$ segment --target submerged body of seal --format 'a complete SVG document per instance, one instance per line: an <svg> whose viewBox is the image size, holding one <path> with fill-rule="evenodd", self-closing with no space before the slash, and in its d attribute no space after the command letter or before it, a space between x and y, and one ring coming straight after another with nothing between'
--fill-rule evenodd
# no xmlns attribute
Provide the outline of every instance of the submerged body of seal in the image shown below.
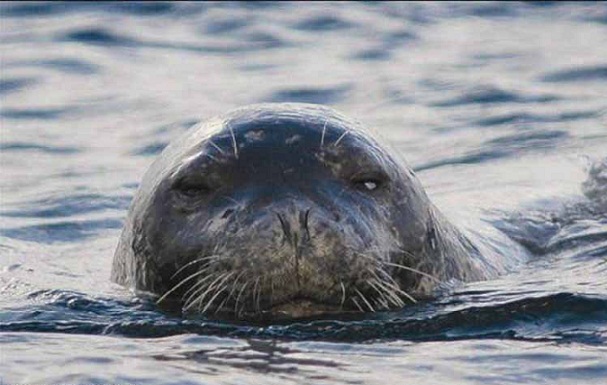
<svg viewBox="0 0 607 385"><path fill-rule="evenodd" d="M196 126L166 148L146 173L132 204L114 257L112 279L118 283L179 301L184 311L226 314L242 317L260 315L297 317L329 312L370 311L403 307L405 303L430 294L439 282L453 279L468 281L485 279L505 269L499 258L488 258L464 235L445 218L429 200L410 168L359 124L326 107L302 104L263 104L240 109Z"/></svg>

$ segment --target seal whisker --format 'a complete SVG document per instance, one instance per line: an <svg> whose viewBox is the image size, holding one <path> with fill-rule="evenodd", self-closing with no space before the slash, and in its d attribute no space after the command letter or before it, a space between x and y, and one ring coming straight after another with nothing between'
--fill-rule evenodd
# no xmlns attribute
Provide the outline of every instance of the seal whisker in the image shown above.
<svg viewBox="0 0 607 385"><path fill-rule="evenodd" d="M205 293L210 288L224 277L226 273L216 275L218 274L212 274L198 282L187 292L183 296L188 295L188 292L193 291L189 295L184 304L184 310L186 311L193 305L200 300L200 294L204 292ZM205 283L209 277L217 277L210 284L205 286Z"/></svg>
<svg viewBox="0 0 607 385"><path fill-rule="evenodd" d="M399 285L394 280L383 268L386 265L392 265L391 262L382 261L374 257L368 255L364 253L356 252L355 250L355 255L368 259L375 264L377 268L375 272L369 270L376 278L378 282L382 282L397 293L401 294L415 304L417 302L414 297L405 291L401 289ZM386 279L383 279L376 274L381 272L381 275L386 277ZM412 269L419 273L423 275L428 274ZM399 265L403 268L407 268L405 266Z"/></svg>
<svg viewBox="0 0 607 385"><path fill-rule="evenodd" d="M197 302L198 306L197 308L198 313L203 314L204 314L209 304L209 301L204 301L207 296L207 295L211 294L213 301L215 297L215 296L222 287L222 286L223 285L219 284L211 287L207 287L207 288L204 293L197 298L195 302ZM204 309L203 307L204 304Z"/></svg>
<svg viewBox="0 0 607 385"><path fill-rule="evenodd" d="M226 122L226 126L228 127L231 136L234 153L235 158L238 159L239 157L238 152L238 148L234 131L229 122Z"/></svg>
<svg viewBox="0 0 607 385"><path fill-rule="evenodd" d="M172 279L182 271L188 267L194 264L209 260L213 258L220 257L217 255L211 255L203 257L194 260L186 264L176 271L170 278Z"/></svg>
<svg viewBox="0 0 607 385"><path fill-rule="evenodd" d="M404 302L394 294L393 288L387 286L377 277L373 280L369 281L369 283L377 292L390 302L394 304L395 306L400 307L404 306ZM386 302L386 308L390 308L388 307Z"/></svg>
<svg viewBox="0 0 607 385"><path fill-rule="evenodd" d="M328 118L326 118L322 130L320 145L321 150L324 144L324 140L326 132L327 122L328 124Z"/></svg>
<svg viewBox="0 0 607 385"><path fill-rule="evenodd" d="M397 252L403 253L406 256L412 259L417 259L415 255L411 252L404 249L400 247L398 247L396 248ZM439 279L435 276L433 276L434 278L438 280ZM438 281L437 283L443 283L439 281ZM444 258L444 256L442 255L440 256ZM417 272L421 272L419 269ZM430 273L425 273L428 274ZM411 268L410 266L409 268ZM431 278L430 276L429 278Z"/></svg>
<svg viewBox="0 0 607 385"><path fill-rule="evenodd" d="M388 310L391 308L389 303L390 301L388 297L387 297L385 293L380 293L380 297L376 298L374 302L375 302L379 309Z"/></svg>
<svg viewBox="0 0 607 385"><path fill-rule="evenodd" d="M245 273L245 271L242 271L234 280L232 283L232 289L229 294L228 297L228 298L232 298L232 296L237 286L237 284L240 279Z"/></svg>
<svg viewBox="0 0 607 385"><path fill-rule="evenodd" d="M402 248L402 247L397 246L395 249L396 252L398 252L402 253L406 256L411 258L415 258L415 255L411 252Z"/></svg>
<svg viewBox="0 0 607 385"><path fill-rule="evenodd" d="M234 278L230 285L225 285L227 286L231 286L231 290L223 301L218 307L215 312L215 314L220 311L229 299L232 298L234 292L237 286L237 284L240 279L245 272L243 270L239 275Z"/></svg>
<svg viewBox="0 0 607 385"><path fill-rule="evenodd" d="M364 310L363 309L358 302L355 297L352 297L351 299L355 304L359 310L359 311L364 313Z"/></svg>
<svg viewBox="0 0 607 385"><path fill-rule="evenodd" d="M196 302L199 297L199 294L208 288L208 286L196 284L195 288L196 288L188 297L183 303L182 310L183 312L187 312Z"/></svg>
<svg viewBox="0 0 607 385"><path fill-rule="evenodd" d="M206 272L210 267L208 267L194 273L189 276L185 278L175 285L161 296L156 302L156 304L160 303L162 301L181 286L200 275Z"/></svg>
<svg viewBox="0 0 607 385"><path fill-rule="evenodd" d="M386 284L390 284L388 285L396 292L401 294L414 303L417 303L417 300L410 294L403 290L400 286L387 272L383 271L381 271L386 278L386 280L382 281Z"/></svg>
<svg viewBox="0 0 607 385"><path fill-rule="evenodd" d="M201 307L203 301L208 294L214 290L217 290L217 287L222 285L228 278L234 274L234 272L229 273L225 273L220 275L217 279L207 286L203 293L198 296L193 302L192 300L192 305L196 303ZM185 310L189 310L187 306ZM216 296L212 297L216 299Z"/></svg>
<svg viewBox="0 0 607 385"><path fill-rule="evenodd" d="M213 146L216 149L222 154L225 154L224 150L219 146L212 140L209 140L209 144Z"/></svg>
<svg viewBox="0 0 607 385"><path fill-rule="evenodd" d="M375 312L375 310L373 307L362 293L356 288L353 289L357 292L357 293L360 299L361 298L363 300L370 310L371 312Z"/></svg>
<svg viewBox="0 0 607 385"><path fill-rule="evenodd" d="M256 312L260 313L260 295L259 282L261 278L262 277L257 277L254 287L253 292L254 299L256 308Z"/></svg>
<svg viewBox="0 0 607 385"><path fill-rule="evenodd" d="M399 287L393 285L392 288L397 292L401 294L411 301L413 304L417 303L417 300L410 294L403 290Z"/></svg>
<svg viewBox="0 0 607 385"><path fill-rule="evenodd" d="M194 287L195 288L185 301L183 307L183 312L187 311L194 305L199 301L201 293L205 292L209 289L210 285L206 285L197 283ZM217 280L222 278L225 274L220 274L219 277L213 274L213 277L217 277L216 281Z"/></svg>
<svg viewBox="0 0 607 385"><path fill-rule="evenodd" d="M234 313L238 315L242 312L240 311L239 313L238 308L238 304L243 293L243 292L247 286L250 282L250 280L247 280L243 285L240 290L238 296L237 296L234 308Z"/></svg>
<svg viewBox="0 0 607 385"><path fill-rule="evenodd" d="M194 301L198 304L197 309L198 307L198 313L203 314L204 314L203 307L203 306L206 302L208 306L209 302L205 300L208 295L211 295L214 299L214 293L217 293L220 288L222 287L221 283L216 284L218 285L208 286L207 286L206 290ZM206 304L204 307L206 310Z"/></svg>
<svg viewBox="0 0 607 385"><path fill-rule="evenodd" d="M350 251L355 255L359 257L361 257L371 261L376 264L378 264L382 262L374 255L369 255L368 253L364 253L358 250L359 249L350 248L349 251ZM366 252L376 252L377 254L381 254L385 251L384 250L379 248L380 247L376 245L374 246L370 246L366 247Z"/></svg>
<svg viewBox="0 0 607 385"><path fill-rule="evenodd" d="M338 146L340 141L351 131L347 130L333 143L334 148Z"/></svg>
<svg viewBox="0 0 607 385"><path fill-rule="evenodd" d="M397 268L409 271L416 273L433 280L434 281L441 284L443 283L441 280L435 277L430 274L426 273L414 268L391 262L385 262L384 260L383 264L390 266L397 267Z"/></svg>
<svg viewBox="0 0 607 385"><path fill-rule="evenodd" d="M383 290L378 286L375 284L373 280L371 280L367 282L374 290L374 291L380 296L373 299L377 306L378 302L380 306L385 309L389 309L390 308L386 299L387 297Z"/></svg>
<svg viewBox="0 0 607 385"><path fill-rule="evenodd" d="M215 300L221 293L225 291L226 287L225 285L218 290L208 302L201 312L203 314L205 313Z"/></svg>
<svg viewBox="0 0 607 385"><path fill-rule="evenodd" d="M221 311L226 303L229 299L230 298L229 295L225 297L223 301L219 304L215 310L214 314L216 314Z"/></svg>
<svg viewBox="0 0 607 385"><path fill-rule="evenodd" d="M402 307L405 306L405 302L397 294L401 294L414 303L416 302L414 298L407 293L403 291L403 290L388 282L379 282L378 284L388 293L389 297L393 299L393 303L398 307Z"/></svg>
<svg viewBox="0 0 607 385"><path fill-rule="evenodd" d="M371 285L375 285L374 288L382 293L381 296L385 303L385 308L390 310L390 303L394 304L396 307L400 307L404 306L404 302L400 299L391 286L384 283L382 279L374 272L372 272L374 279L370 281Z"/></svg>
<svg viewBox="0 0 607 385"><path fill-rule="evenodd" d="M340 309L342 309L346 299L346 289L343 283L344 282L340 280L340 284L342 293L342 295L340 303Z"/></svg>
<svg viewBox="0 0 607 385"><path fill-rule="evenodd" d="M270 275L270 291L269 302L271 306L273 304L274 292L275 288L274 287L274 281Z"/></svg>
<svg viewBox="0 0 607 385"><path fill-rule="evenodd" d="M199 280L189 289L182 295L182 299L186 296L190 295L189 299L191 296L190 293L197 292L200 287L204 287L205 282L216 277L218 273L210 273L209 275ZM187 304L187 299L186 302Z"/></svg>

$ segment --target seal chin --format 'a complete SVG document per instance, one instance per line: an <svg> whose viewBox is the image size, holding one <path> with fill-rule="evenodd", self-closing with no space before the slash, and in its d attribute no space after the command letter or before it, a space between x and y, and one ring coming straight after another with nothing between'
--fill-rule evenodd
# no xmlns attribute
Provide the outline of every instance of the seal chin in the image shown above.
<svg viewBox="0 0 607 385"><path fill-rule="evenodd" d="M240 311L235 311L228 307L212 308L205 314L211 318L226 319L233 319L255 321L274 320L287 320L313 318L347 314L348 313L356 313L359 311L351 309L346 306L327 302L321 302L313 299L302 297L295 297L291 299L272 304L266 304L266 307L244 309ZM196 308L192 314L197 314Z"/></svg>
<svg viewBox="0 0 607 385"><path fill-rule="evenodd" d="M331 304L316 302L308 299L300 298L296 298L286 303L278 304L261 313L266 314L274 319L279 318L287 318L291 319L296 318L304 318L313 317L330 314L344 313L343 307Z"/></svg>

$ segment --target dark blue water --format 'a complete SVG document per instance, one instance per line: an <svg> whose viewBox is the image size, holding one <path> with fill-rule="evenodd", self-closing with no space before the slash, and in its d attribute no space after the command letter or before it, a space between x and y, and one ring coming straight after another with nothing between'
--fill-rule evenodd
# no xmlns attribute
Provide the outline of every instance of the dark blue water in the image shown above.
<svg viewBox="0 0 607 385"><path fill-rule="evenodd" d="M55 384L344 384L437 384L604 384L607 380L607 7L606 3L196 3L0 3L0 383ZM496 280L466 284L453 282L433 299L394 312L276 324L240 324L174 314L108 281L112 257L130 200L145 169L170 140L196 122L241 105L268 101L312 102L330 105L379 131L417 171L432 200L456 223L484 234L505 234L512 240L498 244L504 251L522 244L528 255L528 262Z"/></svg>

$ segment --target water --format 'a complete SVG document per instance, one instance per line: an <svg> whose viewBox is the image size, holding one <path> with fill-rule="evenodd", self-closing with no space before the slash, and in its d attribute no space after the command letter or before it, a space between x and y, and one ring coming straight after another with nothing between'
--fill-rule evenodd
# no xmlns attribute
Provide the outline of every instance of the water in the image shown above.
<svg viewBox="0 0 607 385"><path fill-rule="evenodd" d="M607 378L607 225L605 199L607 165L599 165L607 154L607 8L603 3L318 3L305 5L292 3L3 3L0 7L1 186L0 273L0 382L10 384L199 384L367 384L405 383L510 384L603 384ZM494 281L454 285L437 298L390 313L272 325L237 324L165 314L146 298L138 298L109 281L111 259L131 197L146 167L168 142L194 122L241 105L267 101L326 103L378 130L415 168L433 201L456 223L475 227L490 222L527 247L531 256L526 265Z"/></svg>

